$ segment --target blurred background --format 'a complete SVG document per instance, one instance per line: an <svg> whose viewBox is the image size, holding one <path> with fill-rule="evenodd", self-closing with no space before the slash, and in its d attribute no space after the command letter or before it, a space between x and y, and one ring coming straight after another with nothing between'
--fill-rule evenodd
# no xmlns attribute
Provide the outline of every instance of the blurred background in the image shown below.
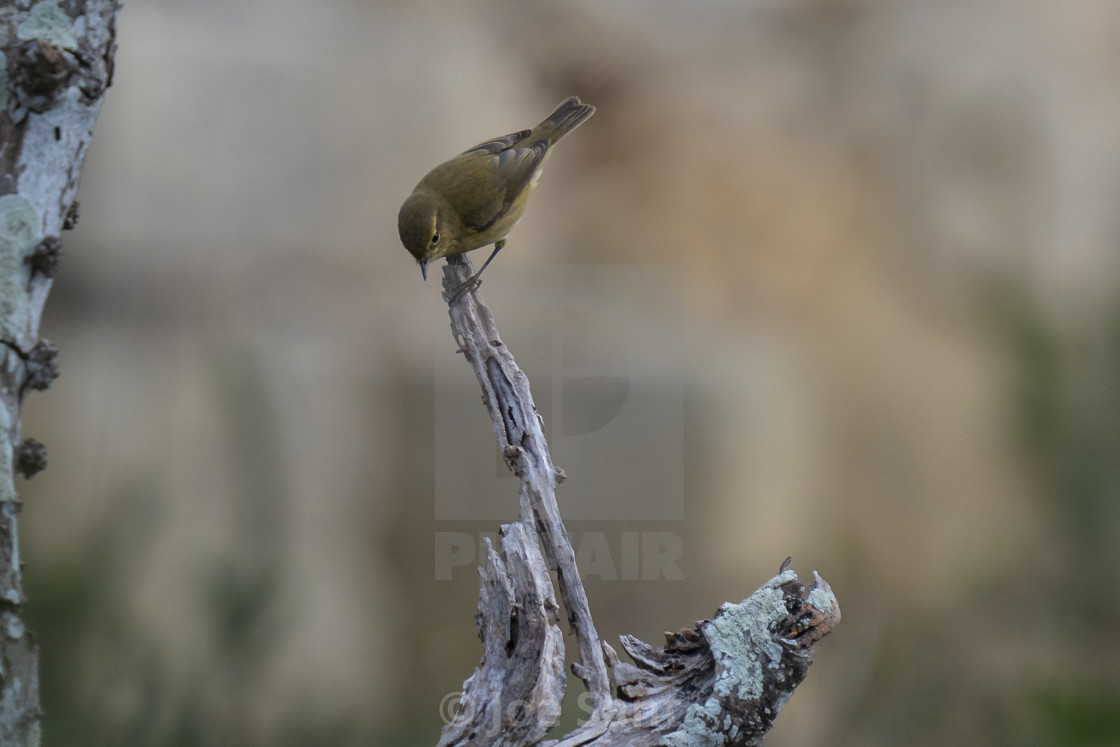
<svg viewBox="0 0 1120 747"><path fill-rule="evenodd" d="M573 93L600 110L556 150L528 212L487 274L482 293L530 377L554 438L600 432L636 389L601 375L584 388L554 382L556 347L571 370L608 370L618 349L665 429L634 426L615 441L631 449L625 465L596 462L593 440L556 459L574 478L558 494L585 566L592 611L605 641L629 632L654 643L764 584L788 554L803 579L815 568L833 585L845 615L769 737L767 745L1120 745L1120 198L1120 6L1114 2L855 0L663 0L328 2L134 0L121 13L116 74L82 175L80 224L70 235L41 331L61 348L62 378L27 402L23 434L48 444L50 467L22 486L30 621L42 647L46 741L58 745L429 745L480 654L475 625L477 538L516 516L516 485L499 475L489 423L469 369L455 354L436 273L426 284L396 236L396 209L427 169L483 139L533 125ZM478 450L499 491L461 512L444 471L457 446ZM581 504L578 480L611 487L603 513ZM518 310L539 292L554 304L536 317Z"/></svg>

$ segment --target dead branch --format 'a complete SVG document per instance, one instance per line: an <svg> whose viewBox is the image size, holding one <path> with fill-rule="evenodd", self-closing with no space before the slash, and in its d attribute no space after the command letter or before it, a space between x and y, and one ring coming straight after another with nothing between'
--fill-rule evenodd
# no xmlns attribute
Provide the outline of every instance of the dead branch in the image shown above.
<svg viewBox="0 0 1120 747"><path fill-rule="evenodd" d="M501 550L488 546L483 566L477 623L484 650L481 664L465 682L458 713L443 730L439 746L546 745L561 747L621 745L683 747L690 745L759 745L792 691L806 676L816 642L828 634L840 619L840 608L828 584L814 573L814 582L805 588L792 570L785 569L742 602L724 604L711 619L666 636L666 646L658 649L628 635L620 640L634 664L621 661L611 647L600 642L554 493L564 474L553 463L527 379L500 338L489 310L475 291L457 292L474 271L465 256L445 266L443 280L455 341L476 374L506 464L520 479L520 520L501 528ZM564 651L549 568L557 570L557 586L580 652L571 669L586 685L593 711L581 726L558 741L542 741L559 718L564 691ZM607 683L610 665L614 694Z"/></svg>

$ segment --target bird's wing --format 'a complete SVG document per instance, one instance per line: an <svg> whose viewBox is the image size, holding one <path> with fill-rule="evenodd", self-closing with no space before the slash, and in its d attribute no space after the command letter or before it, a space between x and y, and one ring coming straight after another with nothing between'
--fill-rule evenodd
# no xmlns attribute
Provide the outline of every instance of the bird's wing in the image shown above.
<svg viewBox="0 0 1120 747"><path fill-rule="evenodd" d="M525 142L532 131L525 130L488 140L467 151L463 155L474 153L490 155L487 165L493 188L477 191L480 198L478 205L463 211L462 218L467 226L478 231L487 229L506 213L513 202L532 181L545 157L551 144L549 138L539 139L531 143Z"/></svg>
<svg viewBox="0 0 1120 747"><path fill-rule="evenodd" d="M496 154L504 150L511 148L531 134L531 130L526 129L521 131L502 136L496 137L478 144L464 152L462 155L475 152L483 152L489 154Z"/></svg>

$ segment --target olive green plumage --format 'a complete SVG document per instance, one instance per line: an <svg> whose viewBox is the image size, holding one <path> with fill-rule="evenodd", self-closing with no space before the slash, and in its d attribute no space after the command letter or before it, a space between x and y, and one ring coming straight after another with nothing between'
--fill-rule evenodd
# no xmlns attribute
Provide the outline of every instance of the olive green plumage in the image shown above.
<svg viewBox="0 0 1120 747"><path fill-rule="evenodd" d="M422 179L400 209L398 227L402 243L420 264L424 278L428 261L494 244L496 248L482 269L505 243L505 237L523 213L552 145L591 116L596 109L572 97L561 103L552 114L536 127L488 140L437 166Z"/></svg>

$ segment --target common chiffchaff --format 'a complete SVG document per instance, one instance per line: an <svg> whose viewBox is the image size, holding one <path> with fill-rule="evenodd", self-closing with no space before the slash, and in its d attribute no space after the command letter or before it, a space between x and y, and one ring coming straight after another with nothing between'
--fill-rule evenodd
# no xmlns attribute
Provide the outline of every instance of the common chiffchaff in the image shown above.
<svg viewBox="0 0 1120 747"><path fill-rule="evenodd" d="M403 244L419 263L424 279L429 261L494 244L494 250L473 279L478 277L505 243L505 237L522 215L553 145L591 116L596 109L573 97L562 102L545 120L535 127L488 140L435 167L419 183L400 209L398 220L399 233Z"/></svg>

